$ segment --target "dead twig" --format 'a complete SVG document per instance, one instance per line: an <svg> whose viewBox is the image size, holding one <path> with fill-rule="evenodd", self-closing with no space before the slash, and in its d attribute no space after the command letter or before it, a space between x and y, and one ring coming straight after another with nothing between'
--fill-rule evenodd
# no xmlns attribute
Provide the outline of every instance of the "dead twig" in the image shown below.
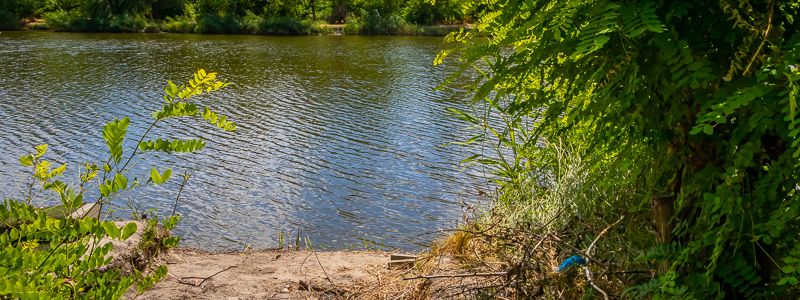
<svg viewBox="0 0 800 300"><path fill-rule="evenodd" d="M623 220L624 216L621 216L617 221L603 229L593 241L588 248L587 247L586 253L592 255L593 253L593 249L596 244L602 236L606 234L608 230L612 228L618 224Z"/></svg>
<svg viewBox="0 0 800 300"><path fill-rule="evenodd" d="M601 266L606 269L610 268L609 267L608 265L590 255L584 251L562 240L557 236L553 234L549 233L547 235L553 240L560 243L560 244L565 246L587 258L590 261Z"/></svg>
<svg viewBox="0 0 800 300"><path fill-rule="evenodd" d="M593 251L596 244L600 239L604 235L608 232L608 230L615 226L623 220L624 216L621 216L619 220L603 229L593 241L587 249L586 252L588 254L593 254ZM588 266L584 266L584 270L588 281L593 288L603 295L603 299L607 300L609 295L594 282L593 274Z"/></svg>
<svg viewBox="0 0 800 300"><path fill-rule="evenodd" d="M326 279L336 288L338 288L334 282L332 280L321 263L321 262L316 252L317 251L312 251L316 258L318 263L322 270L324 274Z"/></svg>
<svg viewBox="0 0 800 300"><path fill-rule="evenodd" d="M215 276L221 273L231 269L237 267L237 265L232 265L207 277L195 277L191 276L187 277L182 277L178 282L182 284L190 285L198 287L200 286L205 282ZM199 283L195 283L187 281L192 279L202 279Z"/></svg>
<svg viewBox="0 0 800 300"><path fill-rule="evenodd" d="M404 277L403 280L429 279L442 278L452 278L475 277L484 277L499 276L503 276L508 275L508 271L502 272L486 272L482 273L478 272L470 273L448 274L443 274L423 275L412 277Z"/></svg>
<svg viewBox="0 0 800 300"><path fill-rule="evenodd" d="M608 296L606 292L597 285L594 281L593 275L588 266L584 266L585 273L588 281L593 288L603 295L604 300L608 300Z"/></svg>

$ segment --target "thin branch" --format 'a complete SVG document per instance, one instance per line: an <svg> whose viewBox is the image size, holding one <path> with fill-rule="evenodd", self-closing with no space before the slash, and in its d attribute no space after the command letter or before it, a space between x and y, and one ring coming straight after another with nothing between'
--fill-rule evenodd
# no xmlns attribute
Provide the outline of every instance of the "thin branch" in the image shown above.
<svg viewBox="0 0 800 300"><path fill-rule="evenodd" d="M338 288L327 273L320 260L318 256L316 251L312 251L318 262L318 263L322 270L327 280L336 288Z"/></svg>
<svg viewBox="0 0 800 300"><path fill-rule="evenodd" d="M603 295L604 300L608 300L608 294L603 290L595 283L593 279L593 275L588 266L584 266L585 273L588 281L593 288Z"/></svg>
<svg viewBox="0 0 800 300"><path fill-rule="evenodd" d="M190 285L198 287L202 285L205 282L215 276L221 273L231 269L237 267L237 265L232 265L207 277L192 277L194 276L186 277L182 277L178 282L182 284ZM203 279L198 283L196 284L184 281L190 279Z"/></svg>
<svg viewBox="0 0 800 300"><path fill-rule="evenodd" d="M768 21L767 26L764 32L764 37L759 45L759 46L743 72L742 75L747 75L754 62L757 58L766 42L772 27L771 24L774 11L774 0L770 2L770 9L768 17Z"/></svg>
<svg viewBox="0 0 800 300"><path fill-rule="evenodd" d="M601 261L595 258L584 251L562 240L557 236L553 235L555 234L548 233L547 235L552 239L567 247L576 252L581 254L592 262L601 266L608 270L609 266Z"/></svg>
<svg viewBox="0 0 800 300"><path fill-rule="evenodd" d="M603 235L607 233L608 230L612 228L618 224L623 220L624 216L625 215L621 216L620 216L619 220L608 226L600 232L587 249L586 252L588 254L593 254L593 249L596 244Z"/></svg>
<svg viewBox="0 0 800 300"><path fill-rule="evenodd" d="M508 270L503 272L488 272L482 273L478 272L470 273L448 274L442 274L424 275L412 277L403 278L403 280L429 279L440 278L451 278L474 277L483 277L500 276L504 276L509 274Z"/></svg>
<svg viewBox="0 0 800 300"><path fill-rule="evenodd" d="M174 216L176 213L177 206L182 192L184 189L186 184L192 175L190 172L185 172L183 175L183 180L180 185L174 204L172 214L170 215Z"/></svg>
<svg viewBox="0 0 800 300"><path fill-rule="evenodd" d="M608 230L612 228L618 224L623 220L624 216L621 216L620 219L603 229L593 241L587 249L586 252L588 254L592 254L595 246L602 236L606 234ZM588 266L584 266L584 270L588 281L593 288L603 295L603 299L608 300L608 294L602 289L594 282L593 274Z"/></svg>

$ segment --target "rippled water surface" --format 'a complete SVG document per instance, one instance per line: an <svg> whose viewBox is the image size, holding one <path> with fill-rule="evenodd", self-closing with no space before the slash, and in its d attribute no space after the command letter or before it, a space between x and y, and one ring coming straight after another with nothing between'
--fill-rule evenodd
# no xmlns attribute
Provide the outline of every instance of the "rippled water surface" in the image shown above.
<svg viewBox="0 0 800 300"><path fill-rule="evenodd" d="M148 155L136 162L133 172L144 179L153 165L174 166L176 171L191 170L194 174L181 196L178 211L186 217L177 230L184 238L183 245L211 249L265 248L278 246L279 231L309 239L318 248L359 248L366 242L392 248L413 249L435 237L426 233L453 223L461 216L460 202L476 202L477 188L484 185L481 176L460 170L456 163L468 155L460 148L439 146L468 137L464 126L446 113L446 107L464 107L457 92L433 90L448 74L448 67L433 67L431 61L442 46L439 38L407 37L354 37L332 36L279 37L154 34L80 34L37 32L1 32L0 37L0 147L1 197L16 197L26 181L16 159L38 143L50 143L52 159L68 163L74 172L80 162L104 160L106 149L100 133L104 123L116 117L131 116L130 136L141 136L153 110L161 106L160 93L166 80L184 81L197 67L216 72L234 84L221 93L201 100L239 123L238 132L227 135L201 122L186 121L165 123L152 137L183 137L196 134L210 141L200 155ZM117 217L124 217L130 206L170 213L180 180L173 180L164 186L143 188L114 202Z"/></svg>

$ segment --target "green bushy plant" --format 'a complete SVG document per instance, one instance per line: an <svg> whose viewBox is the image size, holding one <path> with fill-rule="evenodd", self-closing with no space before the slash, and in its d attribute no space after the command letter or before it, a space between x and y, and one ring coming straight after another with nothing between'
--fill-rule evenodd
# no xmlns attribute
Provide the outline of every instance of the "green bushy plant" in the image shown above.
<svg viewBox="0 0 800 300"><path fill-rule="evenodd" d="M14 30L19 28L19 22L17 16L13 13L7 10L0 9L0 30Z"/></svg>
<svg viewBox="0 0 800 300"><path fill-rule="evenodd" d="M196 32L196 22L194 19L184 16L181 16L173 18L167 16L162 24L161 30L166 32L179 33L192 33Z"/></svg>
<svg viewBox="0 0 800 300"><path fill-rule="evenodd" d="M48 27L58 31L102 32L141 32L149 28L149 31L155 31L154 27L155 25L148 21L144 16L128 14L111 15L103 18L91 18L79 11L75 10L72 11L58 10L44 14L44 18L47 23Z"/></svg>
<svg viewBox="0 0 800 300"><path fill-rule="evenodd" d="M140 32L148 28L149 24L145 17L141 15L122 14L118 15L114 15L104 22L99 22L98 27L95 31L116 32Z"/></svg>
<svg viewBox="0 0 800 300"><path fill-rule="evenodd" d="M270 16L264 18L261 28L260 33L264 34L285 35L290 35L307 34L311 32L311 27L309 23L300 21L290 17L282 16Z"/></svg>
<svg viewBox="0 0 800 300"><path fill-rule="evenodd" d="M163 218L150 218L143 229L131 222L119 227L115 222L95 219L91 212L97 211L96 215L102 215L102 208L121 195L148 185L164 185L171 177L172 171L168 168L161 171L154 167L146 174L131 175L130 163L139 155L153 151L169 153L200 151L206 143L201 139L149 139L148 133L159 124L171 118L201 118L225 131L235 131L236 125L197 101L197 96L214 92L226 86L226 82L217 80L216 74L198 70L186 84L178 86L170 81L164 91L164 106L153 114L154 120L143 134L134 148L124 149L130 122L129 118L116 119L106 124L101 132L110 156L102 163L84 163L77 171L78 182L65 181L66 165L46 160L47 144L36 146L34 152L21 156L19 162L32 171L30 184L18 199L5 199L0 206L0 297L25 298L93 298L112 299L119 298L134 284L140 294L166 275L166 266L153 266L149 264L158 252L178 245L179 238L167 234L180 220L179 214ZM124 272L120 267L110 265L113 244L108 239L125 240L138 230L142 232L142 241L137 249L140 258L132 269ZM49 208L36 207L53 198L58 199L60 204ZM85 199L97 193L97 198L84 205ZM137 178L148 178L144 182Z"/></svg>
<svg viewBox="0 0 800 300"><path fill-rule="evenodd" d="M76 18L80 18L79 17L76 12L68 12L64 10L58 10L46 13L45 13L43 17L45 21L51 29L59 31L66 31L70 29L72 24Z"/></svg>
<svg viewBox="0 0 800 300"><path fill-rule="evenodd" d="M343 29L344 34L349 35L356 35L360 33L362 29L363 24L360 19L353 16L346 18L346 20Z"/></svg>
<svg viewBox="0 0 800 300"><path fill-rule="evenodd" d="M194 32L201 33L221 34L228 33L237 33L241 32L240 22L234 16L214 14L199 14Z"/></svg>
<svg viewBox="0 0 800 300"><path fill-rule="evenodd" d="M524 148L536 148L541 140L587 138L586 156L595 158L596 164L619 161L616 172L637 180L637 193L631 194L631 200L607 208L589 203L593 210L608 211L612 209L648 215L650 220L625 220L631 228L653 225L652 246L641 258L656 274L650 282L633 289L631 295L659 298L790 298L800 293L800 222L800 201L797 187L800 180L800 119L796 115L800 56L797 1L694 1L674 2L652 1L569 1L504 0L494 3L476 26L476 31L451 35L449 41L468 45L459 49L459 57L478 70L474 97L515 124L511 130L499 132L500 139ZM548 163L545 157L509 157L496 169L499 175L528 175L520 167ZM621 176L609 175L594 185L599 189L615 189Z"/></svg>
<svg viewBox="0 0 800 300"><path fill-rule="evenodd" d="M380 14L379 10L372 10L363 17L363 23L360 29L361 33L372 35L383 35L406 34L413 34L413 28L401 17L394 14L387 15L385 16Z"/></svg>

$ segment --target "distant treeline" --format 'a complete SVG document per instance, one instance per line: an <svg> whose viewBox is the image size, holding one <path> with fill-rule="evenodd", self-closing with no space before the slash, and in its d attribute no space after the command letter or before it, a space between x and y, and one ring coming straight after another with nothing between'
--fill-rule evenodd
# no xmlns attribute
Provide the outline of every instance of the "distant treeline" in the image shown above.
<svg viewBox="0 0 800 300"><path fill-rule="evenodd" d="M333 30L328 24L343 24L342 31L348 34L437 34L430 25L449 25L469 23L482 8L479 0L0 0L0 29L6 30L27 27L33 29L48 29L64 31L139 32L244 33L265 34L302 34L327 33Z"/></svg>

